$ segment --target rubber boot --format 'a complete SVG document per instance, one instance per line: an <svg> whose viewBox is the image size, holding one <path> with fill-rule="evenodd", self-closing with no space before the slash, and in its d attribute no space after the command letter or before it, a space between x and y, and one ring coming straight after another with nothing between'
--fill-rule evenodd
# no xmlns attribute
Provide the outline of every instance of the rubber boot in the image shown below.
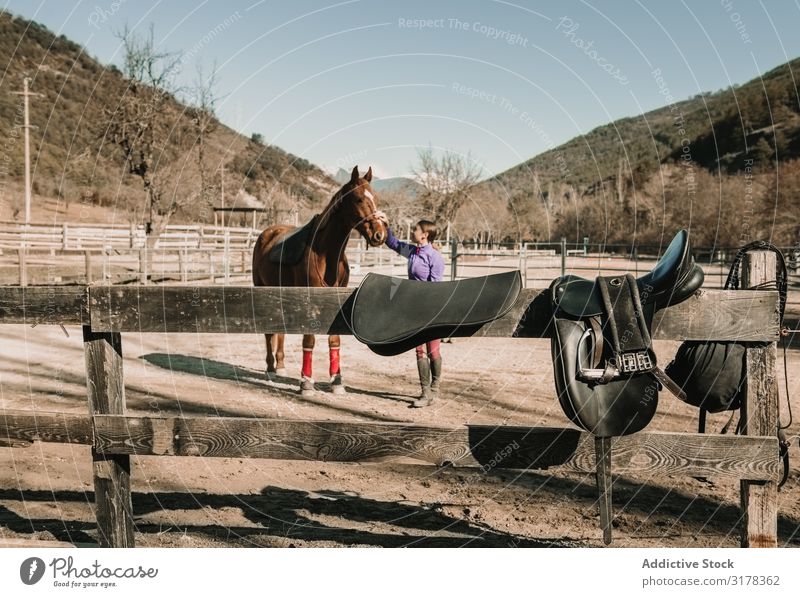
<svg viewBox="0 0 800 597"><path fill-rule="evenodd" d="M431 402L439 396L440 383L442 372L442 358L438 356L438 358L430 360L431 378Z"/></svg>
<svg viewBox="0 0 800 597"><path fill-rule="evenodd" d="M430 405L430 394L431 374L429 362L427 357L417 359L417 364L421 389L420 397L412 404L412 407L418 408Z"/></svg>

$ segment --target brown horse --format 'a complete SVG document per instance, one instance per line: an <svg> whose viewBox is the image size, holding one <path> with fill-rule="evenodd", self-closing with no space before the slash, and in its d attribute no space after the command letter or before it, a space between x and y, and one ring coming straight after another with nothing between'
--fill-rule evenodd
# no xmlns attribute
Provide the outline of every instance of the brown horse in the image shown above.
<svg viewBox="0 0 800 597"><path fill-rule="evenodd" d="M350 179L332 198L321 214L316 214L310 223L310 233L299 261L291 265L272 263L269 257L270 251L295 227L278 224L265 229L256 242L253 255L253 281L255 286L345 287L349 280L349 267L345 251L351 231L355 229L364 237L370 247L382 245L388 235L385 217L377 208L377 198L370 186L372 175L371 167L361 179L356 165ZM266 378L270 383L276 375L285 375L284 356L284 334L266 334L267 362ZM303 363L300 388L301 393L307 395L314 392L311 362L315 340L315 335L303 335ZM344 393L339 362L340 337L332 335L328 337L329 347L331 387L334 393Z"/></svg>

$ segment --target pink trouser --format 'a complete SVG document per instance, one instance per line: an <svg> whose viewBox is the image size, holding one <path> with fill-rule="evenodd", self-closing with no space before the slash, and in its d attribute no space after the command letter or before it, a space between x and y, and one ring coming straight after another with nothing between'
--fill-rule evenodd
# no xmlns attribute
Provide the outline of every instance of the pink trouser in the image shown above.
<svg viewBox="0 0 800 597"><path fill-rule="evenodd" d="M427 351L427 356L432 360L440 358L440 348L441 340L437 339L416 347L416 355L418 360L425 357Z"/></svg>

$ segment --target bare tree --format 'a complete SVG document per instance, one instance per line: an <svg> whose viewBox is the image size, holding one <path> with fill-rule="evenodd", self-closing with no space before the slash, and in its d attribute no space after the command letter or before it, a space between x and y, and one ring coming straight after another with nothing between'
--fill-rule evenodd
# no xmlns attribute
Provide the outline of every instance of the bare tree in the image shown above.
<svg viewBox="0 0 800 597"><path fill-rule="evenodd" d="M437 157L431 147L418 151L418 166L413 170L414 178L426 188L421 197L427 210L432 213L434 218L442 222L449 222L454 220L460 208L468 198L470 190L478 180L482 170L480 166L475 163L470 154L464 155L446 151Z"/></svg>
<svg viewBox="0 0 800 597"><path fill-rule="evenodd" d="M165 145L169 132L167 108L175 91L174 80L180 65L179 57L174 53L158 52L154 39L154 32L152 24L147 35L141 37L127 28L117 35L123 45L123 73L125 77L117 105L105 107L106 133L121 150L121 157L129 173L140 178L147 197L148 211L147 232L155 238L166 225L170 217L179 207L176 196L166 197L157 175L156 165Z"/></svg>
<svg viewBox="0 0 800 597"><path fill-rule="evenodd" d="M217 78L217 68L215 63L209 76L204 76L202 66L198 64L196 77L193 89L193 100L194 106L191 114L198 152L198 166L200 178L200 202L204 207L212 201L213 185L209 183L207 167L205 162L206 144L209 136L218 127L218 121L216 117L216 104L219 98L216 94Z"/></svg>

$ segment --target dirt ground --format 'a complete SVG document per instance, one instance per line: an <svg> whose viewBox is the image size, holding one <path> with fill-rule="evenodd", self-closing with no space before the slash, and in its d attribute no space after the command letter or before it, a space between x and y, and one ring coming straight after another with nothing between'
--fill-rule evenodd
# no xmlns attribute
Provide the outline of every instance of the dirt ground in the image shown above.
<svg viewBox="0 0 800 597"><path fill-rule="evenodd" d="M401 463L347 464L236 459L141 457L131 459L137 546L357 546L601 546L594 478L568 473L494 471L484 475L465 469L445 469ZM547 340L459 339L443 345L444 377L442 400L426 410L408 408L417 387L413 353L391 358L378 357L350 337L343 337L342 360L348 395L332 396L320 382L318 395L306 399L295 393L299 375L300 337L287 337L288 374L271 387L265 384L263 336L122 334L128 413L210 415L331 420L398 421L445 425L474 424L569 425L555 399ZM0 448L0 538L36 538L96 544L90 450L87 446L35 443L29 448ZM701 546L737 547L740 525L738 481L698 481L689 477L652 477L614 476L615 540L616 547ZM58 326L0 326L0 408L87 413L84 360L80 329L68 326L68 338ZM800 546L800 451L795 440L790 480L779 495L779 545ZM658 413L650 430L694 431L697 412L662 391ZM800 414L800 351L791 349L788 356L793 411ZM326 342L321 336L315 356L315 378L322 380L327 372ZM660 363L668 362L678 345L674 342L656 342ZM710 428L717 431L725 420L712 416ZM789 431L795 437L800 429L800 416ZM785 394L781 389L781 405L785 414Z"/></svg>

